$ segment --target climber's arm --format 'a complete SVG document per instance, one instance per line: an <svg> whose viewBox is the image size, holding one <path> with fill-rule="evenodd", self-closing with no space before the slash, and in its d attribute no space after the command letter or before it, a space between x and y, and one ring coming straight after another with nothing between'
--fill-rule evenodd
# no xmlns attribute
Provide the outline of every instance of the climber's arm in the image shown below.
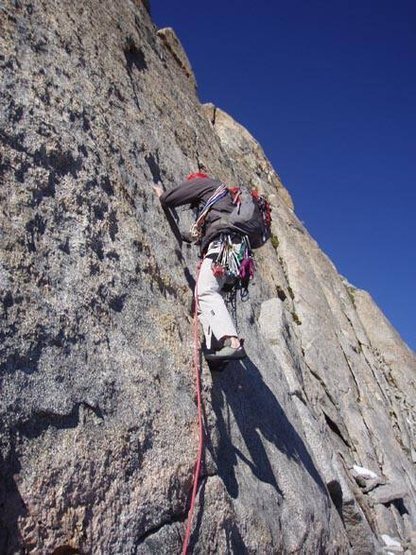
<svg viewBox="0 0 416 555"><path fill-rule="evenodd" d="M178 186L166 192L159 186L154 187L155 191L159 198L163 207L173 208L175 207L200 201L204 196L208 191L208 193L214 190L213 181L209 178L200 178L185 181Z"/></svg>
<svg viewBox="0 0 416 555"><path fill-rule="evenodd" d="M153 186L155 193L160 200L168 220L172 219L171 211L176 207L186 204L198 203L203 198L206 193L212 194L218 184L210 178L197 178L190 180L186 180L178 186L168 191L164 190L163 186L159 183ZM178 223L177 218L174 227L170 221L174 234L180 233L180 239L191 244L194 239L189 232L179 232Z"/></svg>

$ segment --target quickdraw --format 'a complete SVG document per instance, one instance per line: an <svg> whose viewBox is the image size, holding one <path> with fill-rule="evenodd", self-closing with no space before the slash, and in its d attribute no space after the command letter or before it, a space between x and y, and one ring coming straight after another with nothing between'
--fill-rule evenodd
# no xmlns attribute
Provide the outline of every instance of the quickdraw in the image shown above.
<svg viewBox="0 0 416 555"><path fill-rule="evenodd" d="M241 243L234 244L230 235L225 233L221 235L221 247L213 263L212 270L214 275L218 277L225 276L228 284L234 288L247 289L250 279L254 278L255 265L253 256L247 236L241 236Z"/></svg>

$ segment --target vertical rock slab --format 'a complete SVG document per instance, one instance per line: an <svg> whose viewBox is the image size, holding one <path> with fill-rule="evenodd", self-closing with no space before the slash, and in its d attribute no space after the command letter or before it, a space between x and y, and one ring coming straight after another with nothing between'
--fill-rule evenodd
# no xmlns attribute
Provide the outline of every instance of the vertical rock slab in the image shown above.
<svg viewBox="0 0 416 555"><path fill-rule="evenodd" d="M215 375L202 366L206 451L191 544L194 552L306 552L317 553L374 552L387 536L403 546L411 545L415 527L414 432L414 355L394 339L395 347L376 333L373 318L381 318L370 301L347 285L295 216L290 197L256 140L229 116L212 105L200 106L190 64L173 30L157 30L149 17L147 1L56 3L49 0L5 1L0 4L0 63L2 75L0 103L0 295L2 303L0 362L0 551L6 553L92 552L103 553L173 553L181 550L197 445L196 407L192 366L191 307L197 253L177 239L175 216L187 227L193 214L180 210L167 221L151 186L157 182L170 189L202 162L225 183L253 182L273 202L273 239L257 253L258 268L249 303L237 303L237 318L241 335L245 337L249 358ZM356 466L370 470L370 481L357 472Z"/></svg>
<svg viewBox="0 0 416 555"><path fill-rule="evenodd" d="M3 76L1 102L1 277L3 301L1 375L1 552L20 551L49 552L67 546L87 552L123 552L131 550L156 529L184 522L194 454L195 409L189 372L190 354L187 342L191 293L183 274L188 267L173 241L151 186L172 171L185 172L191 164L181 150L192 148L194 134L178 115L177 103L192 113L200 107L187 82L165 60L166 50L141 3L90 2L56 6L50 2L6 2L1 5L1 63ZM168 85L166 98L160 74ZM164 169L158 166L163 148ZM170 137L162 148L161 136Z"/></svg>

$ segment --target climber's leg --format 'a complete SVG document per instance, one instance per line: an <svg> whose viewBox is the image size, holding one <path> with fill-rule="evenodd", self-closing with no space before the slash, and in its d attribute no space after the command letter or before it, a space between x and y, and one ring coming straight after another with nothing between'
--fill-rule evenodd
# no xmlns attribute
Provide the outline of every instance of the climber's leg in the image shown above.
<svg viewBox="0 0 416 555"><path fill-rule="evenodd" d="M197 284L197 290L199 309L199 316L203 327L206 340L207 348L211 348L211 339L212 333L218 341L226 337L237 337L237 331L225 304L224 300L220 292L225 283L225 278L214 276L212 270L212 258L205 258L202 263Z"/></svg>
<svg viewBox="0 0 416 555"><path fill-rule="evenodd" d="M246 355L238 337L237 331L221 294L221 291L225 283L225 278L214 276L212 270L212 258L205 258L201 266L197 284L197 290L199 309L199 317L203 327L207 349L211 351L212 334L218 342L223 344L218 351L206 354L206 358L241 358Z"/></svg>

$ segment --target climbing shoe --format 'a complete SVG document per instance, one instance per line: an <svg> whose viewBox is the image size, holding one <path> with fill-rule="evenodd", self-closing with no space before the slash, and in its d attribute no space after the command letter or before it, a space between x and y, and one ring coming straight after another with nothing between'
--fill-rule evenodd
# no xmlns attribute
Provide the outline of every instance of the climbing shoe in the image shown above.
<svg viewBox="0 0 416 555"><path fill-rule="evenodd" d="M223 345L219 350L207 350L205 353L205 359L208 361L218 361L223 360L242 359L247 356L244 347L240 344L239 348L232 348L230 345L230 341L226 340Z"/></svg>

